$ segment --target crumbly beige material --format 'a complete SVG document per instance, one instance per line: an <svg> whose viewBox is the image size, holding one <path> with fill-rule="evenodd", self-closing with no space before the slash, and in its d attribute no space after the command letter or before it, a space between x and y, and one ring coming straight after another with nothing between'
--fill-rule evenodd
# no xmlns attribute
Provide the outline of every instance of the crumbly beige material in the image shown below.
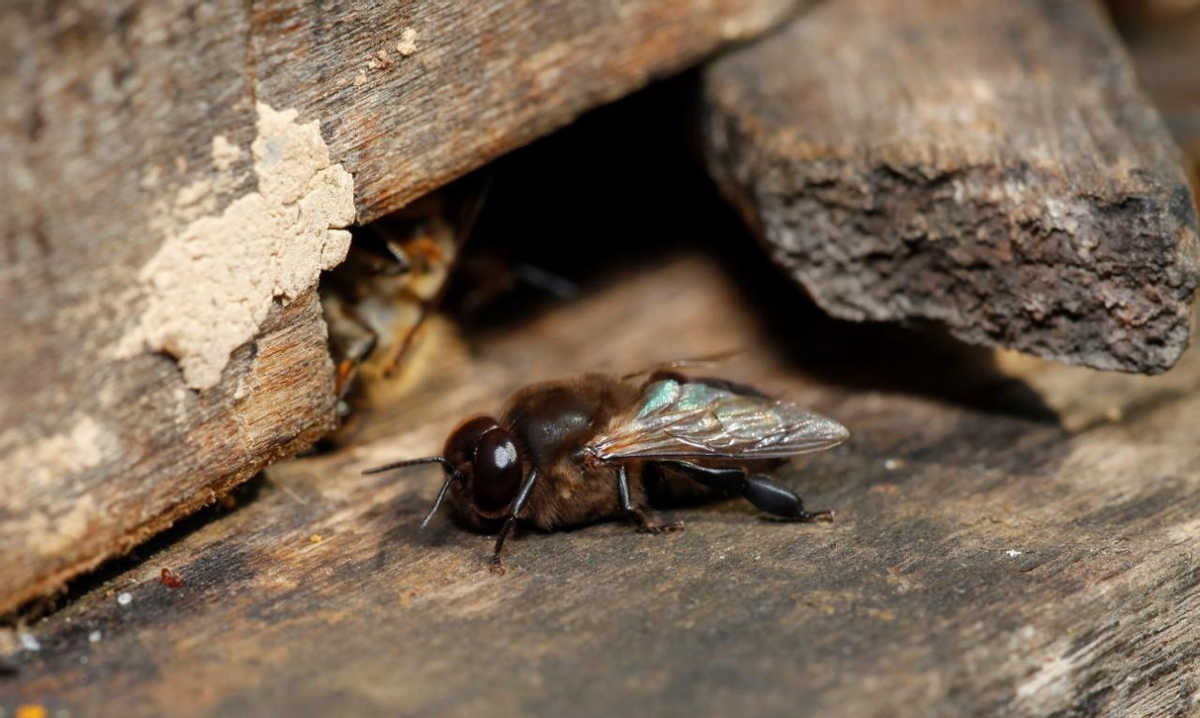
<svg viewBox="0 0 1200 718"><path fill-rule="evenodd" d="M332 268L345 258L351 235L343 229L355 220L353 178L340 164L332 164L317 121L299 124L297 110L277 111L259 102L258 135L250 147L259 188L236 199L221 212L196 218L166 240L157 254L142 268L139 277L150 301L133 334L124 340L118 352L127 357L139 350L166 351L179 361L187 386L197 390L217 385L233 350L253 338L276 298L288 302L316 284L320 271ZM219 165L229 168L230 149L221 147Z"/></svg>

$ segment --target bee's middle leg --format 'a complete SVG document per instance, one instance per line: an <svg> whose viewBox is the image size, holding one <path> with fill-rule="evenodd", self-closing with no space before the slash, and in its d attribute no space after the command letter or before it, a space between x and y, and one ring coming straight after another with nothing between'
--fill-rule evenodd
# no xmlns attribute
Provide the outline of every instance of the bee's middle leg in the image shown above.
<svg viewBox="0 0 1200 718"><path fill-rule="evenodd" d="M664 533L678 531L684 529L684 523L678 520L665 523L658 522L641 509L633 505L629 489L626 469L622 464L618 471L618 489L621 511L636 523L640 531L651 533Z"/></svg>

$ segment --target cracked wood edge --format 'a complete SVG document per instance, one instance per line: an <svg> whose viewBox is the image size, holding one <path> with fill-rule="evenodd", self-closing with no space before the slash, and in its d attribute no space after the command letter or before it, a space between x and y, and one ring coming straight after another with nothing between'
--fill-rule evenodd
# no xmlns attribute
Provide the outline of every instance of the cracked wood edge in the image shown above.
<svg viewBox="0 0 1200 718"><path fill-rule="evenodd" d="M1044 357L1104 369L1157 374L1173 366L1188 343L1192 301L1199 274L1195 208L1178 149L1137 87L1130 60L1101 10L1090 0L1009 3L909 0L879 6L865 0L830 0L767 39L722 57L705 72L707 147L711 169L781 265L832 315L858 321L936 322L967 342L1012 348Z"/></svg>

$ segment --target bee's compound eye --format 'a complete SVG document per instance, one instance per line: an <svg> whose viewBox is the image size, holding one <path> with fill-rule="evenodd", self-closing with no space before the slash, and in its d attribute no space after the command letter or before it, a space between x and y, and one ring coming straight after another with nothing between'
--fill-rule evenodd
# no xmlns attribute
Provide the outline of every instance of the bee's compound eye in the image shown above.
<svg viewBox="0 0 1200 718"><path fill-rule="evenodd" d="M510 434L501 427L497 427L481 435L476 448L474 462L474 490L476 505L485 511L497 511L509 505L517 495L522 477L522 463L518 449Z"/></svg>

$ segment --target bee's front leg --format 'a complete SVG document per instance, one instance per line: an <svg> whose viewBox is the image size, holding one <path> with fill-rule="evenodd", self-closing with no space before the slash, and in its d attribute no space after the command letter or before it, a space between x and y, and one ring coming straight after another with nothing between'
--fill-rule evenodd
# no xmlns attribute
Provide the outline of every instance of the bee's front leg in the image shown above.
<svg viewBox="0 0 1200 718"><path fill-rule="evenodd" d="M625 465L620 465L618 471L618 489L621 511L626 515L631 517L641 531L649 533L664 533L682 530L684 526L683 521L673 521L665 523L660 523L656 521L639 508L632 504Z"/></svg>
<svg viewBox="0 0 1200 718"><path fill-rule="evenodd" d="M513 530L515 526L516 520L515 516L509 516L505 521L498 536L489 568L491 572L501 576L505 571L502 563L501 556L503 546L508 536Z"/></svg>
<svg viewBox="0 0 1200 718"><path fill-rule="evenodd" d="M504 544L509 534L514 530L519 513L527 501L537 478L537 469L532 469L520 488L516 497L510 507L509 512L499 534L494 548L494 552L490 565L491 572L502 575L505 571L501 559L501 555Z"/></svg>

